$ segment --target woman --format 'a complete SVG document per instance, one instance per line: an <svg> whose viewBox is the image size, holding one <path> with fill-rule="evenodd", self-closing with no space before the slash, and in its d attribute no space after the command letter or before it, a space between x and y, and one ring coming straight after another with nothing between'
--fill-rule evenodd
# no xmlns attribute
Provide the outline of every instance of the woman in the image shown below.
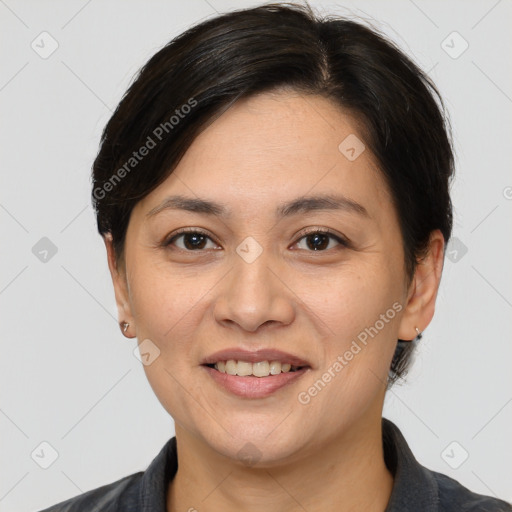
<svg viewBox="0 0 512 512"><path fill-rule="evenodd" d="M414 346L433 317L445 250L453 226L449 186L453 171L453 153L436 86L402 53L380 35L355 22L337 18L318 19L309 8L279 4L237 11L203 22L176 38L147 62L107 124L93 169L93 195L99 231L104 238L123 335L137 338L146 375L161 404L176 421L176 437L171 439L147 469L52 507L46 511L111 510L171 511L186 510L352 510L379 511L512 510L507 502L474 493L447 476L426 469L417 462L396 425L381 416L386 389L406 371Z"/></svg>

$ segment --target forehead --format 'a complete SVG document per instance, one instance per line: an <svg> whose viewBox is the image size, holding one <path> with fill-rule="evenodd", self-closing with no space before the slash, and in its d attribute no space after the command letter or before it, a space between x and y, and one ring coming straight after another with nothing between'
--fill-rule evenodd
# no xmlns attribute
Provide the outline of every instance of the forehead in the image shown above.
<svg viewBox="0 0 512 512"><path fill-rule="evenodd" d="M282 203L304 195L338 193L364 204L370 213L379 214L379 210L391 207L391 201L384 179L364 141L355 118L330 101L322 97L290 92L276 92L257 95L237 102L198 135L176 168L168 179L136 206L146 212L172 193L204 198L208 197L229 205L240 215L254 216L255 207L274 212L276 203Z"/></svg>

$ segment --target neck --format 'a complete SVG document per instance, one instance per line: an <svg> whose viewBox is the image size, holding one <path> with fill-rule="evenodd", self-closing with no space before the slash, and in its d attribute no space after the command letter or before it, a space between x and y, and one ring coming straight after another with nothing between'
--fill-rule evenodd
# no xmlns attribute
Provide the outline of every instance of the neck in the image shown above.
<svg viewBox="0 0 512 512"><path fill-rule="evenodd" d="M301 458L300 462L266 468L244 467L208 449L204 444L185 430L176 425L176 433L178 453L178 472L169 486L167 508L169 512L188 510L259 511L306 510L310 512L331 510L334 503L338 512L359 511L384 512L393 488L393 479L385 464L382 444L381 415L370 423L366 417L365 423L356 425L341 438L328 443Z"/></svg>

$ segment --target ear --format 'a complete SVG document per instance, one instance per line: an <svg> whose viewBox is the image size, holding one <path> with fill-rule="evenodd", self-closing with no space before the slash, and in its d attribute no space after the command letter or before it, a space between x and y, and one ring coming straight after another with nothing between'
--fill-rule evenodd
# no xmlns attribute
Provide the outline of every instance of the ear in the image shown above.
<svg viewBox="0 0 512 512"><path fill-rule="evenodd" d="M128 288L125 269L120 267L117 262L111 233L107 233L103 238L106 247L108 264L113 284L118 312L118 317L121 330L124 336L128 338L134 338L136 331L135 321L131 311ZM130 324L126 330L123 327L124 322Z"/></svg>
<svg viewBox="0 0 512 512"><path fill-rule="evenodd" d="M418 261L414 275L408 291L407 303L400 323L398 337L403 340L413 340L417 335L416 328L422 331L426 328L431 321L435 311L435 303L442 273L444 257L444 238L440 230L436 230L431 233L429 244L428 252L422 260Z"/></svg>

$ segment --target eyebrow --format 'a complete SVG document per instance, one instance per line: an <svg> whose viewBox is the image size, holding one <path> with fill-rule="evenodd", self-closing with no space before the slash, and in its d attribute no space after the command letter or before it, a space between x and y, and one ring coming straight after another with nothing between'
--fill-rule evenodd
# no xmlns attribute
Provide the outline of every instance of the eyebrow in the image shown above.
<svg viewBox="0 0 512 512"><path fill-rule="evenodd" d="M307 196L300 197L289 202L280 204L276 210L276 217L279 218L289 217L294 215L307 213L313 211L340 210L355 213L365 217L370 217L365 207L358 203L342 195L324 194L323 195ZM152 217L165 210L180 210L226 218L231 218L231 214L228 208L223 204L199 198L192 198L180 195L174 195L168 197L161 203L146 214L146 217Z"/></svg>

